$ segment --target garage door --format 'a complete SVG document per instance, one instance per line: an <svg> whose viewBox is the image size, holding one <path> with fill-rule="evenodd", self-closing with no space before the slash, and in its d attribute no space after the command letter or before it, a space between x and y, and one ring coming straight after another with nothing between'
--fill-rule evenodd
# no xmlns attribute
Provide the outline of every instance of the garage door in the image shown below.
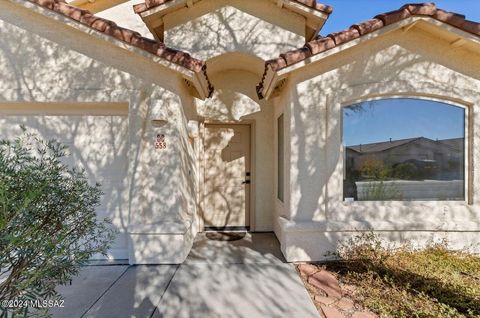
<svg viewBox="0 0 480 318"><path fill-rule="evenodd" d="M109 104L105 105L91 104L34 104L0 104L0 134L2 139L9 138L14 138L21 133L20 125L25 126L28 131L35 132L45 139L55 139L68 146L70 155L66 163L79 168L84 168L89 179L92 183L99 182L104 193L101 204L97 212L99 217L109 217L120 233L109 253L109 257L119 259L128 259L126 230L128 210L126 184L127 173L128 127L128 106L124 104ZM94 258L101 258L100 254Z"/></svg>

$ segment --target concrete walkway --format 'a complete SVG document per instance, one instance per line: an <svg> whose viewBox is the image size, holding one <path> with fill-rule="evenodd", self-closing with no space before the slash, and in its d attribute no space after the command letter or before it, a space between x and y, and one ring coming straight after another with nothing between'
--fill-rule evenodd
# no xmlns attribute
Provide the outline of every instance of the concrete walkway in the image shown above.
<svg viewBox="0 0 480 318"><path fill-rule="evenodd" d="M79 276L73 279L72 285L59 287L59 291L65 300L65 308L58 308L52 311L54 317L113 317L117 318L130 317L210 317L320 317L292 264L285 263L275 236L269 233L246 234L242 240L228 242L208 240L204 234L198 235L193 248L186 261L181 265L131 266L123 265L93 266L85 267Z"/></svg>

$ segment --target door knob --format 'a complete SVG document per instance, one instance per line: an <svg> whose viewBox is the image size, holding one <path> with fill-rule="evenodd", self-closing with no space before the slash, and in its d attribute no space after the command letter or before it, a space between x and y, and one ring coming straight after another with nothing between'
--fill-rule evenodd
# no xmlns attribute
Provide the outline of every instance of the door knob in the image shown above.
<svg viewBox="0 0 480 318"><path fill-rule="evenodd" d="M243 184L250 184L250 180L246 180L241 183Z"/></svg>

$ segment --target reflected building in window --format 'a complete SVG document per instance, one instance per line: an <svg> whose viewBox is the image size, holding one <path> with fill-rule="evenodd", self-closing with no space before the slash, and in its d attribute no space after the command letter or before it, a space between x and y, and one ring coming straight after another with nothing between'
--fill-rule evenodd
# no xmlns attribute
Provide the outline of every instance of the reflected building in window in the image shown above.
<svg viewBox="0 0 480 318"><path fill-rule="evenodd" d="M437 102L409 99L389 99L358 104L343 109L344 127L343 133L344 143L344 199L365 201L388 200L465 200L465 112L463 108Z"/></svg>

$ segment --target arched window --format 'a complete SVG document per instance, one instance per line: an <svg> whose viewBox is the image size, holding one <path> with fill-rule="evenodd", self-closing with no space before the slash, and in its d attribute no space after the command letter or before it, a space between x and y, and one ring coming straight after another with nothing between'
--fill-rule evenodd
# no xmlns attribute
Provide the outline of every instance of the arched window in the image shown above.
<svg viewBox="0 0 480 318"><path fill-rule="evenodd" d="M344 197L345 201L424 200L465 200L465 109L445 103L416 99L405 99L388 99L364 102L348 106L343 108L344 181Z"/></svg>

